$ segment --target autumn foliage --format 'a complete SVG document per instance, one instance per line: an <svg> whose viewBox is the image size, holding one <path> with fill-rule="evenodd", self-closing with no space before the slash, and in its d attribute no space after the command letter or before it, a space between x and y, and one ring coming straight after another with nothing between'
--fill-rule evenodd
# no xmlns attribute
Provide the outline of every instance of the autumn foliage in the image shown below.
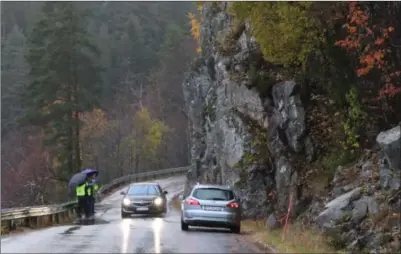
<svg viewBox="0 0 401 254"><path fill-rule="evenodd" d="M202 20L201 18L197 18L196 14L192 12L189 12L188 15L191 27L191 34L196 41L198 42L198 46L196 49L197 53L201 53L201 49L199 45L200 41L200 26L202 22ZM203 7L202 4L198 4L197 9L198 12L201 16L202 14Z"/></svg>
<svg viewBox="0 0 401 254"><path fill-rule="evenodd" d="M363 77L368 75L375 71L379 72L383 85L380 91L380 97L387 96L393 96L401 91L401 71L394 67L391 61L392 48L390 40L390 35L395 30L393 26L387 26L380 24L371 24L368 12L364 10L358 2L350 2L348 8L348 13L346 19L347 24L343 25L347 32L347 34L345 38L336 42L337 45L345 49L350 53L357 57L359 61L356 71L356 75L359 77Z"/></svg>

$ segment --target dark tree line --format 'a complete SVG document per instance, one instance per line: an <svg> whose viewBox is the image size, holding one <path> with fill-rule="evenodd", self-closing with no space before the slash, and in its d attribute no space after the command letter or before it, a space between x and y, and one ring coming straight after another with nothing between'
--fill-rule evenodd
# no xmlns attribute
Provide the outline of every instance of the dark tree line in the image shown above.
<svg viewBox="0 0 401 254"><path fill-rule="evenodd" d="M9 206L32 203L48 203L66 197L64 190L49 190L48 186L59 183L60 187L75 172L87 167L95 167L102 171L103 182L128 173L161 168L181 166L188 164L187 139L181 132L187 128L187 120L183 108L181 81L189 63L195 54L195 43L189 33L189 26L186 15L194 8L193 3L133 2L1 2L2 16L1 94L2 122L2 192L3 204ZM29 190L30 195L14 194L17 187L23 192Z"/></svg>

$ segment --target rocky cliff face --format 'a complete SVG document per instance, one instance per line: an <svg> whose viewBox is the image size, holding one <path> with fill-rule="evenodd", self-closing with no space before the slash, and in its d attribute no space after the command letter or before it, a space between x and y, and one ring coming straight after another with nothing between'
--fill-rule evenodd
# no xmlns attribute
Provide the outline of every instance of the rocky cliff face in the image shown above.
<svg viewBox="0 0 401 254"><path fill-rule="evenodd" d="M284 80L274 71L274 67L261 62L261 54L255 41L249 34L249 25L236 24L228 13L226 3L222 3L204 6L201 28L201 56L197 59L183 84L185 98L187 102L191 133L191 152L192 162L197 167L188 174L186 193L197 182L227 184L233 186L240 197L246 217L257 218L269 218L268 223L274 223L276 214L282 214L287 210L290 196L292 196L295 214L301 213L305 208L300 177L300 169L314 160L314 146L307 132L305 108L301 99L299 85L293 80ZM335 187L332 195L313 202L307 213L317 215L316 223L323 228L336 228L335 224L328 223L344 217L343 211L350 213L353 223L358 223L370 213L379 207L373 203L373 197L361 189L362 177L357 181L344 186L340 176L341 167L333 184ZM389 177L394 173L390 168L401 168L399 164L401 141L398 127L398 135L396 130L378 137L378 141L386 153L375 157L384 160L387 154L390 158L386 160L391 166L380 166L377 187L384 188L383 184L393 190L399 190L399 182L395 176ZM368 175L372 170L369 162L363 163L361 174ZM348 243L352 243L356 238L352 236L354 228L347 231ZM332 198L336 200L326 204Z"/></svg>
<svg viewBox="0 0 401 254"><path fill-rule="evenodd" d="M290 190L297 191L298 175L289 158L292 154L299 154L311 161L313 154L313 147L305 132L305 114L296 83L291 80L284 80L273 85L267 96L262 97L254 83L255 77L251 77L249 72L260 53L254 39L248 35L249 26L232 27L231 18L226 11L227 5L223 3L218 7L205 6L203 21L201 28L201 42L202 56L198 59L189 75L183 84L191 122L192 138L191 142L192 146L191 154L193 163L197 165L196 169L188 175L189 186L196 181L230 184L240 193L247 216L257 217L266 215L276 208L285 209ZM221 49L230 46L231 52ZM273 203L273 193L277 193L277 197ZM224 43L232 45L222 45Z"/></svg>

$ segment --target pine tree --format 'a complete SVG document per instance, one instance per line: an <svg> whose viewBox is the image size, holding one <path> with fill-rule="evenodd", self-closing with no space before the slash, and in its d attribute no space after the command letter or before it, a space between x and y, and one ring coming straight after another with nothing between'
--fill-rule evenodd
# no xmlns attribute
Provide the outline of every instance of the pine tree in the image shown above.
<svg viewBox="0 0 401 254"><path fill-rule="evenodd" d="M25 101L28 108L26 115L26 120L31 123L43 127L46 134L46 143L54 148L58 159L56 165L65 173L71 173L81 168L81 159L79 138L80 134L80 125L79 115L83 112L91 110L99 104L98 96L101 92L100 69L98 65L99 53L97 49L90 41L85 26L83 15L75 6L74 2L47 2L43 4L41 17L36 23L30 35L29 40L27 59L31 67L30 75L31 81L26 90Z"/></svg>
<svg viewBox="0 0 401 254"><path fill-rule="evenodd" d="M26 38L19 27L15 25L12 31L7 36L2 44L1 67L1 79L2 83L1 88L1 119L2 135L12 128L16 128L18 124L16 120L19 117L23 114L23 108L20 103L22 90L26 85L29 68L24 57L24 47L26 42Z"/></svg>

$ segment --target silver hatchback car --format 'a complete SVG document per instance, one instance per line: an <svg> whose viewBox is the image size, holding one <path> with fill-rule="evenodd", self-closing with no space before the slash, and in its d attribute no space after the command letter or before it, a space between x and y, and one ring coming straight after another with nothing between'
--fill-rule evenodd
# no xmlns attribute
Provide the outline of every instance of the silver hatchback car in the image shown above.
<svg viewBox="0 0 401 254"><path fill-rule="evenodd" d="M234 233L240 233L241 223L241 207L239 198L236 197L233 191L230 187L219 185L209 185L197 184L192 190L188 197L180 196L181 200L181 229L186 232L190 226L216 227L229 228Z"/></svg>

